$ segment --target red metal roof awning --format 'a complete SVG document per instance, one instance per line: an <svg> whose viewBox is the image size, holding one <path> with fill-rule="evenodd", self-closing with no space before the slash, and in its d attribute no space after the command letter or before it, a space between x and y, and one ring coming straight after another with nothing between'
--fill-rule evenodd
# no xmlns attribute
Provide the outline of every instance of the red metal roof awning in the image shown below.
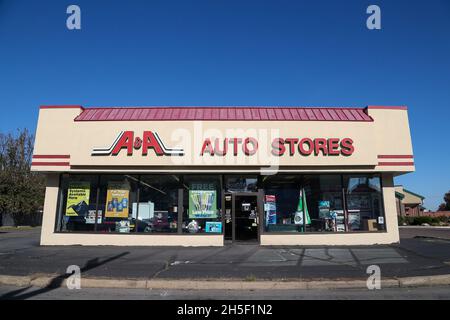
<svg viewBox="0 0 450 320"><path fill-rule="evenodd" d="M366 108L357 108L291 107L178 107L137 107L85 108L75 119L75 121L127 121L178 120L202 120L225 121L367 121L374 121L367 113Z"/></svg>

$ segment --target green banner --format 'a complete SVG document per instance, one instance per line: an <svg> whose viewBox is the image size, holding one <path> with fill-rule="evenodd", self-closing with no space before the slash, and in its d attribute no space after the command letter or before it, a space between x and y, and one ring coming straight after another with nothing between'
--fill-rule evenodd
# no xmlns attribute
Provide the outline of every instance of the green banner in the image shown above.
<svg viewBox="0 0 450 320"><path fill-rule="evenodd" d="M299 200L297 208L298 218L297 224L299 224L304 225L303 216L304 215L306 219L306 225L310 225L311 221L307 205L306 198L306 193L304 189L304 188L300 190Z"/></svg>

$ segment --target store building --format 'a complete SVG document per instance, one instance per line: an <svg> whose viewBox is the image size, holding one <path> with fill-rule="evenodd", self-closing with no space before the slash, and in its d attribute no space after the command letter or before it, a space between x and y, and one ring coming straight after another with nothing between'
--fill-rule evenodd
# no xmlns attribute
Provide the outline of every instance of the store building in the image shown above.
<svg viewBox="0 0 450 320"><path fill-rule="evenodd" d="M40 110L31 170L46 173L47 181L41 241L42 245L135 245L220 246L237 241L251 241L265 245L357 245L394 243L399 241L394 176L414 171L413 154L406 107L325 108L275 107L159 107L137 108L84 108L80 106L42 106Z"/></svg>

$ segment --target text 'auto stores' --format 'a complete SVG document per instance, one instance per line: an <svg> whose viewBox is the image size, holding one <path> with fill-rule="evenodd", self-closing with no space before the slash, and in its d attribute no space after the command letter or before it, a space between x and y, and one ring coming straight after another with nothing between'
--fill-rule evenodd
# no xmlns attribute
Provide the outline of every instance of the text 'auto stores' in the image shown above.
<svg viewBox="0 0 450 320"><path fill-rule="evenodd" d="M50 245L158 245L217 246L236 241L253 241L265 245L344 245L391 243L399 241L393 180L394 176L414 171L413 155L406 107L328 108L273 107L158 107L136 108L83 108L79 106L42 106L40 110L32 166L32 170L46 173L47 181L41 244Z"/></svg>

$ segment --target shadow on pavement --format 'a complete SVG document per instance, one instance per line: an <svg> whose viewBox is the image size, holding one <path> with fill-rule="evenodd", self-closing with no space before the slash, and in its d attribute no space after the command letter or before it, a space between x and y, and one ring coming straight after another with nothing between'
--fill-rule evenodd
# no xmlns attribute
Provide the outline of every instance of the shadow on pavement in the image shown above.
<svg viewBox="0 0 450 320"><path fill-rule="evenodd" d="M46 287L27 293L22 293L32 287L23 288L9 292L1 296L0 295L0 300L22 300L26 299L45 293L49 292L61 286L64 280L71 276L73 274L63 274L52 279L50 283ZM80 268L81 274L87 271L108 263L129 254L129 252L124 252L100 262L98 258L91 259L86 263L84 267Z"/></svg>

